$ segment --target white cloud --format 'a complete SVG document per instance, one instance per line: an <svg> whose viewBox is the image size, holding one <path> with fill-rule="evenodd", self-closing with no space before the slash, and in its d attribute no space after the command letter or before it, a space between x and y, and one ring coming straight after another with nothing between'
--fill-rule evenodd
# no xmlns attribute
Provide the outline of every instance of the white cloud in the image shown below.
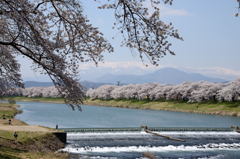
<svg viewBox="0 0 240 159"><path fill-rule="evenodd" d="M106 61L103 63L99 63L97 67L98 68L103 68L120 69L126 69L135 67L140 69L147 70L154 70L154 69L163 67L165 66L161 66L155 67L157 66L149 65L147 66L140 62L130 61L120 61L114 62L110 61ZM92 63L84 63L86 64L81 64L80 66L80 70L85 70L89 69L96 68L96 65Z"/></svg>
<svg viewBox="0 0 240 159"><path fill-rule="evenodd" d="M169 67L175 68L177 69L184 70L187 72L191 72L198 73L212 77L216 77L228 80L233 80L239 78L240 78L240 70L237 70L224 67L202 67L196 68L188 67L184 67L173 65L161 65L157 67L150 64L147 68L142 62L138 61L119 61L115 62L111 61L106 61L103 63L98 63L100 64L96 67L95 63L85 63L81 64L79 69L80 71L80 77L83 77L83 79L89 79L107 74L144 74L158 70L162 68ZM31 67L31 63L29 60L25 59L21 59L21 63L24 63L21 68L21 72L24 80L46 81L50 81L48 77L41 74L32 70Z"/></svg>
<svg viewBox="0 0 240 159"><path fill-rule="evenodd" d="M239 78L240 78L240 70L236 70L223 67L209 67L207 68L183 68L186 70L193 72L201 73L202 74L214 77L222 78L228 80L233 80Z"/></svg>
<svg viewBox="0 0 240 159"><path fill-rule="evenodd" d="M150 64L147 68L142 62L128 61L121 61L115 62L111 61L107 61L103 63L100 63L97 68L94 64L87 63L81 65L80 69L80 73L84 73L82 75L88 74L92 76L99 74L103 75L104 74L145 74L151 72L153 72L162 68L170 67L186 71L187 72L199 73L210 77L214 77L221 78L227 80L233 80L239 78L240 78L240 70L236 70L223 67L204 67L200 68L184 67L173 65L161 65L157 67Z"/></svg>
<svg viewBox="0 0 240 159"><path fill-rule="evenodd" d="M80 76L82 80L88 80L93 81L98 78L105 75L111 74L120 75L125 74L140 75L152 72L161 68L166 67L161 65L157 67L150 65L147 67L142 63L141 62L131 61L120 61L116 62L110 61L106 61L103 63L99 63L98 67L91 63L82 64L80 67Z"/></svg>
<svg viewBox="0 0 240 159"><path fill-rule="evenodd" d="M240 77L240 71L230 69L226 68L218 67L214 67L216 68L211 68L207 71L212 72L216 74L230 76L236 76Z"/></svg>
<svg viewBox="0 0 240 159"><path fill-rule="evenodd" d="M184 9L176 9L168 7L166 6L168 5L159 4L161 5L157 6L160 10L160 15L161 17L174 16L189 16L190 14L189 12ZM150 0L147 0L144 4L148 9L148 10L151 15L154 11L152 4Z"/></svg>
<svg viewBox="0 0 240 159"><path fill-rule="evenodd" d="M161 6L160 9L160 13L161 17L172 16L186 16L190 15L189 12L185 11L187 10L181 9L174 9L163 6Z"/></svg>

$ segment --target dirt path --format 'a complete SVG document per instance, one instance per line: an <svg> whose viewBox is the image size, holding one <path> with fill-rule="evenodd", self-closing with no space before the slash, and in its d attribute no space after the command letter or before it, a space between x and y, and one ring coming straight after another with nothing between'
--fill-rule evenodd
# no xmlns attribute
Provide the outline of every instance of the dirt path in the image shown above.
<svg viewBox="0 0 240 159"><path fill-rule="evenodd" d="M55 131L48 128L45 128L40 126L34 125L19 126L9 125L0 125L0 130L11 131L18 131L33 132L53 132Z"/></svg>

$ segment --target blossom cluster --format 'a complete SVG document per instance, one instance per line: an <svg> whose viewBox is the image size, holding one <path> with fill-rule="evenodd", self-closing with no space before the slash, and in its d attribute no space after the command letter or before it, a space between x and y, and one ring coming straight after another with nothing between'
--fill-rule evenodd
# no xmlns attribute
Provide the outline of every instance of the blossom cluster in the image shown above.
<svg viewBox="0 0 240 159"><path fill-rule="evenodd" d="M203 81L197 82L185 82L181 84L175 85L165 85L157 83L135 84L124 85L120 86L112 85L104 85L99 87L95 89L90 89L86 91L86 96L93 99L105 99L103 100L112 99L127 99L146 100L150 100L154 101L159 100L171 100L191 102L219 101L226 101L230 102L235 101L240 101L240 79L234 81L226 83L215 83ZM53 87L43 87L19 88L9 91L4 94L7 96L13 96L36 97L62 97L58 92L57 88Z"/></svg>
<svg viewBox="0 0 240 159"><path fill-rule="evenodd" d="M12 89L7 92L5 92L4 96L16 96L33 97L51 97L55 98L56 97L60 97L61 95L59 94L57 89L53 86L49 87L36 87L24 88L20 88Z"/></svg>
<svg viewBox="0 0 240 159"><path fill-rule="evenodd" d="M104 85L95 89L89 89L86 94L86 96L95 99L126 99L149 100L171 100L191 102L219 101L240 101L240 79L234 81L226 83L215 83L203 81L197 82L186 82L181 84L175 85L164 85L157 83L136 84L132 84L120 86L110 85Z"/></svg>

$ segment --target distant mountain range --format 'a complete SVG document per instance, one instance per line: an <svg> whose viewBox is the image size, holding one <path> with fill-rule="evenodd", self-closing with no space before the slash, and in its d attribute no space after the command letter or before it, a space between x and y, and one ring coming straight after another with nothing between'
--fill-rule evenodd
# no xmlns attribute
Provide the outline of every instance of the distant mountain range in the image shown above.
<svg viewBox="0 0 240 159"><path fill-rule="evenodd" d="M25 83L25 86L26 88L31 87L46 87L53 86L53 83L51 82L43 82L31 81L27 81L23 83ZM81 83L83 87L88 88L86 89L92 88L96 88L102 85L111 84L109 83L101 83L86 81L82 81Z"/></svg>
<svg viewBox="0 0 240 159"><path fill-rule="evenodd" d="M185 82L207 81L212 82L225 82L227 81L219 78L216 78L205 76L201 74L195 73L189 73L173 68L164 68L157 71L150 73L142 75L121 75L107 74L101 77L96 79L95 82L86 81L82 81L81 84L86 88L96 88L102 85L109 84L114 84L116 85L119 81L120 83L121 84L130 84L153 83L153 82L165 84L177 84ZM53 82L42 82L30 81L26 81L25 83L25 87L44 87L53 86Z"/></svg>
<svg viewBox="0 0 240 159"><path fill-rule="evenodd" d="M97 79L98 82L115 83L118 81L119 81L122 83L126 83L130 84L130 83L134 84L141 83L150 83L154 82L166 84L177 84L182 83L187 81L190 82L200 81L219 82L225 82L227 81L219 78L216 78L205 76L201 74L195 73L189 73L173 68L164 68L159 70L148 74L140 75L119 75L107 74Z"/></svg>

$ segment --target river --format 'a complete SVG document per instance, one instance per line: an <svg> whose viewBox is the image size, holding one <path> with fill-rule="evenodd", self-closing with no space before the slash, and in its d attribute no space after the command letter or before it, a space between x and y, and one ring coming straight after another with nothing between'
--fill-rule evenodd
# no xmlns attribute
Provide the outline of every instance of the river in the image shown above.
<svg viewBox="0 0 240 159"><path fill-rule="evenodd" d="M172 141L164 138L152 135L145 132L112 132L90 133L67 133L67 140L68 143L64 151L71 153L71 159L86 158L106 158L121 159L144 158L144 154L155 156L157 158L169 158L173 159L178 158L230 158L240 158L240 134L235 132L159 132L157 133L168 135L172 137L180 138L185 140L185 142ZM138 127L142 125L146 125L150 127L229 127L232 125L240 125L240 118L236 117L188 113L164 111L148 110L131 109L96 106L82 106L83 111L72 111L71 108L64 104L60 104L33 102L16 102L20 105L20 109L24 111L15 117L29 124L41 125L55 128L54 127L58 124L59 128L99 128Z"/></svg>
<svg viewBox="0 0 240 159"><path fill-rule="evenodd" d="M240 125L240 117L222 116L214 115L198 114L178 112L165 111L151 110L129 109L125 108L120 108L97 106L82 106L83 111L81 112L77 110L73 111L71 108L64 104L43 103L37 102L16 102L20 105L20 109L23 110L23 113L17 115L16 118L25 122L29 124L36 125L41 125L50 127L54 128L58 124L59 128L88 128L105 127L103 128L112 127L138 127L142 125L146 125L152 127L229 127L232 125Z"/></svg>

